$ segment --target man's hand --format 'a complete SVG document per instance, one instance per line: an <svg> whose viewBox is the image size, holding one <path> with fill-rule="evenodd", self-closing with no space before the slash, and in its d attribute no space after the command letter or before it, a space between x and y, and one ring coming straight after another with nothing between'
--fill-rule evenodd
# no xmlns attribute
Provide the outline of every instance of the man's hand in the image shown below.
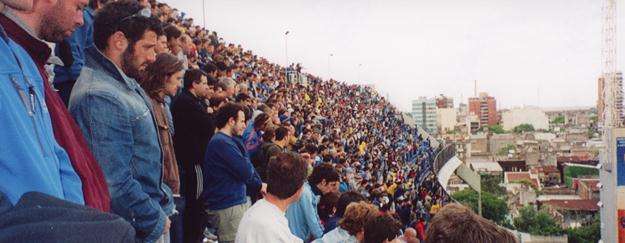
<svg viewBox="0 0 625 243"><path fill-rule="evenodd" d="M169 233L171 224L171 222L169 218L166 218L166 220L163 232L162 234L164 235L168 233Z"/></svg>

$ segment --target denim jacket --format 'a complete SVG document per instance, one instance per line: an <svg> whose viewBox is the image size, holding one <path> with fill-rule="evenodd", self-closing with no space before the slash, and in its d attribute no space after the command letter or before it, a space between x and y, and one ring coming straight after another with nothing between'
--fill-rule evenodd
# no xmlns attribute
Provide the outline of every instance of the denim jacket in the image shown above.
<svg viewBox="0 0 625 243"><path fill-rule="evenodd" d="M72 166L67 154L56 141L54 136L49 113L45 103L43 80L34 62L25 49L9 38L2 25L0 25L0 146L0 192L4 193L12 204L16 203L23 194L30 191L36 191L79 204L84 204L81 181Z"/></svg>
<svg viewBox="0 0 625 243"><path fill-rule="evenodd" d="M162 234L166 217L173 212L173 201L171 191L163 182L162 167L162 151L149 97L134 79L128 77L93 45L85 51L86 62L72 92L69 104L70 112L81 128L91 149L103 169L111 195L111 211L126 219L135 227L138 238L150 242L157 240Z"/></svg>
<svg viewBox="0 0 625 243"><path fill-rule="evenodd" d="M321 197L314 194L310 185L307 181L303 187L303 191L299 200L288 207L286 214L291 232L306 242L311 235L315 239L321 238L323 234L323 227L319 218L317 210L317 206Z"/></svg>

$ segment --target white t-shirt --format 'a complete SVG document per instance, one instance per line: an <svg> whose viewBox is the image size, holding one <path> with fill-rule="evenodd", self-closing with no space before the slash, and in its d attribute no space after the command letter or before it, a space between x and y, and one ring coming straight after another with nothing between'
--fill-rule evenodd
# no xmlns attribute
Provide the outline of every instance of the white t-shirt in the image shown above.
<svg viewBox="0 0 625 243"><path fill-rule="evenodd" d="M285 213L281 211L278 207L270 203L263 199L261 199L246 211L239 225L236 236L235 243L253 243L257 242L261 243L268 242L301 243L303 241L291 233Z"/></svg>

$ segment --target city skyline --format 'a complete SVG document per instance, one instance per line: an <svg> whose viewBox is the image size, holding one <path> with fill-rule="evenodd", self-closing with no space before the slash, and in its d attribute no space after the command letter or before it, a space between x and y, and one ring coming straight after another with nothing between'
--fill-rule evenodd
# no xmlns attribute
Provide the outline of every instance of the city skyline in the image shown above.
<svg viewBox="0 0 625 243"><path fill-rule="evenodd" d="M305 1L270 0L261 2L235 0L225 2L205 1L207 29L215 30L228 42L239 44L276 63L286 64L285 48L287 43L289 62L303 63L304 71L326 78L330 76L346 83L372 84L395 105L403 111L410 111L411 101L421 96L433 97L443 93L458 102L466 103L474 92L474 80L478 81L477 92L486 92L497 98L499 109L527 106L552 107L592 107L597 103L597 81L600 71L601 15L600 2L587 0L569 1L479 1L475 2L453 1L432 2L420 1ZM202 2L198 0L180 1L166 0L194 18L196 24L202 24ZM617 48L619 56L623 56L623 48Z"/></svg>

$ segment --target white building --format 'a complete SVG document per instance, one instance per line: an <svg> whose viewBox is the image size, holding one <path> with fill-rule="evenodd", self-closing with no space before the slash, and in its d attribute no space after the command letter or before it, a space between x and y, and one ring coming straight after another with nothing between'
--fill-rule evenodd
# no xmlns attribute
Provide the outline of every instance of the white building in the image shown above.
<svg viewBox="0 0 625 243"><path fill-rule="evenodd" d="M441 108L437 109L437 126L441 134L444 134L455 129L455 126L458 124L457 119L457 113L456 109L452 108Z"/></svg>
<svg viewBox="0 0 625 243"><path fill-rule="evenodd" d="M506 130L512 130L517 126L523 124L531 124L535 130L542 130L540 129L549 130L549 121L547 115L543 111L538 108L534 107L525 107L523 108L514 108L510 110L503 113L502 118L503 128Z"/></svg>
<svg viewBox="0 0 625 243"><path fill-rule="evenodd" d="M412 101L412 109L411 113L414 119L417 126L422 128L431 134L437 134L437 112L436 99L432 98L420 97L417 99Z"/></svg>

